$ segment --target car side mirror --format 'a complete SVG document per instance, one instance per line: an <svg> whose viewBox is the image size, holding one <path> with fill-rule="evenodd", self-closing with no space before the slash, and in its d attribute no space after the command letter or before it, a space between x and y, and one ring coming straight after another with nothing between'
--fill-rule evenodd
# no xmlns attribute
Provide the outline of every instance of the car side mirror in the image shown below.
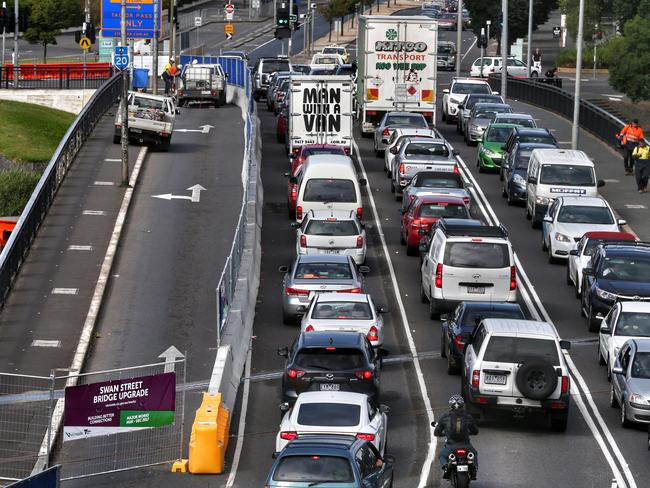
<svg viewBox="0 0 650 488"><path fill-rule="evenodd" d="M588 276L592 276L594 273L594 271L592 267L585 267L583 270L583 275Z"/></svg>
<svg viewBox="0 0 650 488"><path fill-rule="evenodd" d="M287 348L286 346L277 349L277 355L283 357L288 358L289 354L288 346Z"/></svg>
<svg viewBox="0 0 650 488"><path fill-rule="evenodd" d="M175 110L175 114L179 115L181 112L179 108L176 108Z"/></svg>
<svg viewBox="0 0 650 488"><path fill-rule="evenodd" d="M289 267L285 265L281 266L279 266L278 271L282 273L288 273L289 269Z"/></svg>
<svg viewBox="0 0 650 488"><path fill-rule="evenodd" d="M389 406L383 404L379 406L379 410L381 413L388 414L390 411L391 410Z"/></svg>
<svg viewBox="0 0 650 488"><path fill-rule="evenodd" d="M552 217L551 217L547 215L546 214L543 218L543 221L548 223L552 223Z"/></svg>
<svg viewBox="0 0 650 488"><path fill-rule="evenodd" d="M281 412L286 412L290 410L290 405L288 402L284 402L279 405L279 410L280 408Z"/></svg>
<svg viewBox="0 0 650 488"><path fill-rule="evenodd" d="M457 156L461 153L457 150L452 150L452 155Z"/></svg>
<svg viewBox="0 0 650 488"><path fill-rule="evenodd" d="M303 305L300 305L296 307L296 313L299 314L305 314L307 311L307 307Z"/></svg>
<svg viewBox="0 0 650 488"><path fill-rule="evenodd" d="M618 221L617 222L619 226L622 226L627 224L627 221L624 219L618 219Z"/></svg>
<svg viewBox="0 0 650 488"><path fill-rule="evenodd" d="M560 345L561 349L566 350L568 350L567 351L571 349L571 342L566 340L560 340Z"/></svg>
<svg viewBox="0 0 650 488"><path fill-rule="evenodd" d="M537 178L534 176L529 176L527 180L528 183L533 184L537 184Z"/></svg>
<svg viewBox="0 0 650 488"><path fill-rule="evenodd" d="M298 183L298 179L294 176L289 178L289 183L293 184L297 184Z"/></svg>
<svg viewBox="0 0 650 488"><path fill-rule="evenodd" d="M443 93L445 94L449 94L450 90L448 88L444 88L446 89L443 89Z"/></svg>
<svg viewBox="0 0 650 488"><path fill-rule="evenodd" d="M573 249L569 251L569 255L574 256L579 256L579 253L577 249Z"/></svg>
<svg viewBox="0 0 650 488"><path fill-rule="evenodd" d="M599 188L605 186L606 182L602 179L597 181L597 187Z"/></svg>
<svg viewBox="0 0 650 488"><path fill-rule="evenodd" d="M359 273L366 274L370 272L370 267L365 265L359 265L358 268Z"/></svg>
<svg viewBox="0 0 650 488"><path fill-rule="evenodd" d="M388 309L384 307L380 306L379 305L376 309L377 313L382 314L388 313Z"/></svg>
<svg viewBox="0 0 650 488"><path fill-rule="evenodd" d="M605 325L604 325L600 327L600 333L605 334L611 334L611 330L609 326Z"/></svg>
<svg viewBox="0 0 650 488"><path fill-rule="evenodd" d="M388 350L383 348L379 348L377 351L377 355L381 357L386 357L389 355L389 351Z"/></svg>
<svg viewBox="0 0 650 488"><path fill-rule="evenodd" d="M618 366L614 366L612 369L612 373L615 374L623 375L624 373L624 371L622 367Z"/></svg>
<svg viewBox="0 0 650 488"><path fill-rule="evenodd" d="M392 154L398 154L398 150L397 146L394 146L390 148L389 152Z"/></svg>
<svg viewBox="0 0 650 488"><path fill-rule="evenodd" d="M296 229L301 227L301 223L295 222L291 222L290 225L292 228Z"/></svg>
<svg viewBox="0 0 650 488"><path fill-rule="evenodd" d="M358 180L359 185L362 187L366 186L367 184L367 180L363 178L362 178Z"/></svg>

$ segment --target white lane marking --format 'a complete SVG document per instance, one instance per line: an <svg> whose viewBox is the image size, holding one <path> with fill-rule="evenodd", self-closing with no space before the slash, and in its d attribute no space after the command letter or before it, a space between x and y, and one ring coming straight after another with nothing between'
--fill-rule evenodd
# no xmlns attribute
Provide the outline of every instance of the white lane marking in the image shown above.
<svg viewBox="0 0 650 488"><path fill-rule="evenodd" d="M249 344L249 348L246 361L244 386L240 416L237 435L237 441L232 464L225 488L233 488L236 477L244 441L244 436L250 386L250 379L252 356L252 344Z"/></svg>
<svg viewBox="0 0 650 488"><path fill-rule="evenodd" d="M140 150L129 181L129 186L125 191L105 256L103 261L89 308L74 355L70 370L71 376L66 382L66 386L75 386L78 381L78 377L86 357L92 335L99 313L115 256L139 174L148 150L144 145ZM49 428L53 434L50 440L50 445L54 445L62 422L64 409L64 399L59 399L56 403L52 415ZM48 436L47 430L40 445L38 459L32 472L38 472L45 468L43 464L49 453Z"/></svg>
<svg viewBox="0 0 650 488"><path fill-rule="evenodd" d="M584 403L581 395L573 396L584 418L606 459L621 488L637 488L636 483L625 459L593 400L590 390L568 353L564 351L570 371L576 380L574 384L579 384L593 412L593 416L598 423L608 442L610 448L618 459L625 474L625 481L601 435ZM516 253L514 255L517 272L521 278L518 283L518 288L521 293L525 289L521 284L521 280L527 285L530 295L526 292L522 294L523 298L532 314L539 320L540 316L536 308L532 306L534 301L545 320L555 327L556 333L560 337L554 324L545 308ZM496 224L500 222L486 196L461 157L456 156L467 178L473 183L473 189L475 194L480 196L478 204L489 222Z"/></svg>
<svg viewBox="0 0 650 488"><path fill-rule="evenodd" d="M95 181L94 184L96 186L113 186L115 183L111 181Z"/></svg>
<svg viewBox="0 0 650 488"><path fill-rule="evenodd" d="M70 245L69 247L68 245L68 250L75 251L92 251L93 247L90 245Z"/></svg>
<svg viewBox="0 0 650 488"><path fill-rule="evenodd" d="M559 144L571 144L571 141L558 141Z"/></svg>
<svg viewBox="0 0 650 488"><path fill-rule="evenodd" d="M105 158L104 161L107 162L119 162L123 161L121 159L113 158Z"/></svg>
<svg viewBox="0 0 650 488"><path fill-rule="evenodd" d="M102 216L106 215L106 212L105 211L97 210L85 210L82 212L84 216L85 215Z"/></svg>
<svg viewBox="0 0 650 488"><path fill-rule="evenodd" d="M628 209L645 209L647 208L646 205L640 204L625 204L625 207Z"/></svg>
<svg viewBox="0 0 650 488"><path fill-rule="evenodd" d="M42 340L36 339L32 341L31 346L34 347L42 347L57 348L61 347L61 341L59 340Z"/></svg>
<svg viewBox="0 0 650 488"><path fill-rule="evenodd" d="M277 39L273 38L268 41L260 45L249 51L249 54L255 51L256 50L261 48L276 40Z"/></svg>
<svg viewBox="0 0 650 488"><path fill-rule="evenodd" d="M473 48L477 41L477 37L475 37L472 43L467 49L467 50L463 55L461 58L461 65L467 55L471 50Z"/></svg>
<svg viewBox="0 0 650 488"><path fill-rule="evenodd" d="M622 100L622 98L612 97L608 97L608 98L610 101L621 102Z"/></svg>
<svg viewBox="0 0 650 488"><path fill-rule="evenodd" d="M606 179L602 180L605 181L607 183L620 183L620 180L616 179Z"/></svg>
<svg viewBox="0 0 650 488"><path fill-rule="evenodd" d="M369 183L365 188L371 205L375 222L375 226L380 238L382 247L389 270L395 296L398 304L403 326L413 360L413 364L417 375L418 383L427 415L427 428L429 429L430 439L429 446L426 458L422 468L418 488L422 488L426 486L435 455L437 443L437 439L433 434L433 429L429 426L434 420L433 410L431 405L419 360L417 351L404 305L392 261L385 238L381 222ZM354 138L352 142L364 179L369 181L362 159L359 148Z"/></svg>
<svg viewBox="0 0 650 488"><path fill-rule="evenodd" d="M77 295L78 293L78 289L76 288L54 288L51 290L51 294L62 295Z"/></svg>

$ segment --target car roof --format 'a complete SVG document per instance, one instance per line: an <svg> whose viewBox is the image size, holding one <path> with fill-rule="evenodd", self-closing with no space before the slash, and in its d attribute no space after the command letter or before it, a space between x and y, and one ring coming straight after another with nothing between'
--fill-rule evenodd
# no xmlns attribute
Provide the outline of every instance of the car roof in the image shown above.
<svg viewBox="0 0 650 488"><path fill-rule="evenodd" d="M418 205L432 203L451 203L465 205L462 197L455 194L446 194L426 193L424 194L417 195L415 204Z"/></svg>
<svg viewBox="0 0 650 488"><path fill-rule="evenodd" d="M562 201L561 202L563 206L579 206L602 207L607 207L606 201L600 197L565 196L557 198Z"/></svg>
<svg viewBox="0 0 650 488"><path fill-rule="evenodd" d="M601 239L624 240L635 241L636 237L632 234L624 232L616 232L594 231L584 233L583 237L589 238Z"/></svg>
<svg viewBox="0 0 650 488"><path fill-rule="evenodd" d="M630 342L634 342L636 345L638 353L639 352L650 352L650 339L632 339L634 340L630 340Z"/></svg>
<svg viewBox="0 0 650 488"><path fill-rule="evenodd" d="M534 119L533 115L522 113L500 113L502 114L497 114L497 117L509 117L521 119Z"/></svg>
<svg viewBox="0 0 650 488"><path fill-rule="evenodd" d="M468 99L474 97L487 98L496 99L494 100L501 99L503 98L500 94L490 93L470 93L472 94L468 94ZM486 102L484 103L488 103L490 102Z"/></svg>
<svg viewBox="0 0 650 488"><path fill-rule="evenodd" d="M295 260L301 263L339 263L343 262L348 263L348 256L342 255L334 255L319 254L315 255L298 255Z"/></svg>
<svg viewBox="0 0 650 488"><path fill-rule="evenodd" d="M446 140L444 139L428 137L425 138L417 137L417 135L412 135L409 140L409 143L413 142L422 143L437 144L441 144L446 145Z"/></svg>
<svg viewBox="0 0 650 488"><path fill-rule="evenodd" d="M479 102L474 105L474 109L489 108L511 108L510 104L503 103L483 102Z"/></svg>
<svg viewBox="0 0 650 488"><path fill-rule="evenodd" d="M508 123L504 123L496 122L498 123L493 123L488 127L493 128L514 128L519 126L516 124Z"/></svg>
<svg viewBox="0 0 650 488"><path fill-rule="evenodd" d="M464 82L478 84L488 84L488 82L484 80L475 78L467 77L455 77L452 79L452 83L459 82Z"/></svg>
<svg viewBox="0 0 650 488"><path fill-rule="evenodd" d="M342 151L343 151L343 147L335 144L319 144L313 143L311 144L306 144L301 147L301 150L316 148L325 149L323 148L334 149L338 149Z"/></svg>
<svg viewBox="0 0 650 488"><path fill-rule="evenodd" d="M621 310L625 312L642 312L650 314L650 302L640 301L623 301L619 302L621 306Z"/></svg>
<svg viewBox="0 0 650 488"><path fill-rule="evenodd" d="M459 225L476 226L480 226L485 225L480 220L474 219L470 219L448 218L443 218L439 221L443 221L450 225Z"/></svg>
<svg viewBox="0 0 650 488"><path fill-rule="evenodd" d="M308 157L308 160L312 165L316 163L319 164L326 163L329 165L345 166L347 167L353 165L351 158L348 156L340 154L316 154Z"/></svg>
<svg viewBox="0 0 650 488"><path fill-rule="evenodd" d="M547 128L539 127L534 128L528 127L523 127L523 126L517 128L517 133L520 134L530 134L537 135L546 134L550 134L550 132Z"/></svg>
<svg viewBox="0 0 650 488"><path fill-rule="evenodd" d="M331 402L364 405L368 400L368 396L362 393L338 391L308 391L301 393L298 397L297 402L302 404L309 403Z"/></svg>
<svg viewBox="0 0 650 488"><path fill-rule="evenodd" d="M342 332L336 331L313 331L309 332L302 332L302 347L343 347L358 346L363 343L362 339L365 337L362 333L349 331Z"/></svg>
<svg viewBox="0 0 650 488"><path fill-rule="evenodd" d="M392 111L385 114L388 116L419 116L423 117L422 114L418 113L403 111Z"/></svg>
<svg viewBox="0 0 650 488"><path fill-rule="evenodd" d="M326 435L302 435L288 443L278 456L279 459L286 456L307 455L317 454L326 455L328 454L341 456L348 453L350 449L358 439L352 436L328 434Z"/></svg>
<svg viewBox="0 0 650 488"><path fill-rule="evenodd" d="M518 142L517 145L517 149L520 150L541 149L548 148L554 148L556 147L551 144L544 143L522 142Z"/></svg>
<svg viewBox="0 0 650 488"><path fill-rule="evenodd" d="M533 155L537 155L543 164L569 164L576 165L593 166L593 162L582 150L576 150L552 148L541 148L533 150ZM527 129L530 130L537 130L535 129Z"/></svg>
<svg viewBox="0 0 650 488"><path fill-rule="evenodd" d="M482 321L488 332L497 333L515 334L520 335L544 335L553 338L557 337L554 327L547 322L530 320L493 318L487 318Z"/></svg>
<svg viewBox="0 0 650 488"><path fill-rule="evenodd" d="M367 303L369 295L361 293L362 294L352 293L321 293L316 296L316 300L319 302L352 302Z"/></svg>
<svg viewBox="0 0 650 488"><path fill-rule="evenodd" d="M353 211L349 210L311 210L308 212L312 215L311 220L325 220L333 218L337 220L356 220L356 216Z"/></svg>
<svg viewBox="0 0 650 488"><path fill-rule="evenodd" d="M603 251L605 254L624 255L632 255L640 253L644 253L646 254L650 253L650 248L648 244L640 242L631 241L628 243L617 243L602 245L602 244L598 247L603 247Z"/></svg>
<svg viewBox="0 0 650 488"><path fill-rule="evenodd" d="M518 303L497 302L481 301L473 302L469 301L467 302L461 302L464 306L465 310L471 310L476 309L493 311L502 310L516 310L521 311L521 308Z"/></svg>

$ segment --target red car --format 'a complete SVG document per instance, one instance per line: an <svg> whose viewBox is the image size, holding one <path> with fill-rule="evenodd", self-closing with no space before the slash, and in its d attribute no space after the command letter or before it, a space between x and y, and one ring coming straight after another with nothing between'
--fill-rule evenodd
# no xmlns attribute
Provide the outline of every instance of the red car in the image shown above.
<svg viewBox="0 0 650 488"><path fill-rule="evenodd" d="M441 218L448 218L467 219L471 218L468 208L462 197L447 195L440 195L431 194L419 196L410 202L410 203L403 212L400 228L401 238L402 244L406 244L408 256L418 254L420 241L428 232L430 227Z"/></svg>
<svg viewBox="0 0 650 488"><path fill-rule="evenodd" d="M276 139L278 143L286 143L286 132L287 128L286 119L286 110L281 110L276 117Z"/></svg>

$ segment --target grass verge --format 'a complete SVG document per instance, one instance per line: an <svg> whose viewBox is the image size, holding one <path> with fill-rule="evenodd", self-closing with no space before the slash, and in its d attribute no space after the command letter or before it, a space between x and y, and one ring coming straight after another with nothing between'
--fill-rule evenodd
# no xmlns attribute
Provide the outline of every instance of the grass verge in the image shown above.
<svg viewBox="0 0 650 488"><path fill-rule="evenodd" d="M21 214L34 189L40 178L40 173L19 169L0 172L0 216L17 216Z"/></svg>

